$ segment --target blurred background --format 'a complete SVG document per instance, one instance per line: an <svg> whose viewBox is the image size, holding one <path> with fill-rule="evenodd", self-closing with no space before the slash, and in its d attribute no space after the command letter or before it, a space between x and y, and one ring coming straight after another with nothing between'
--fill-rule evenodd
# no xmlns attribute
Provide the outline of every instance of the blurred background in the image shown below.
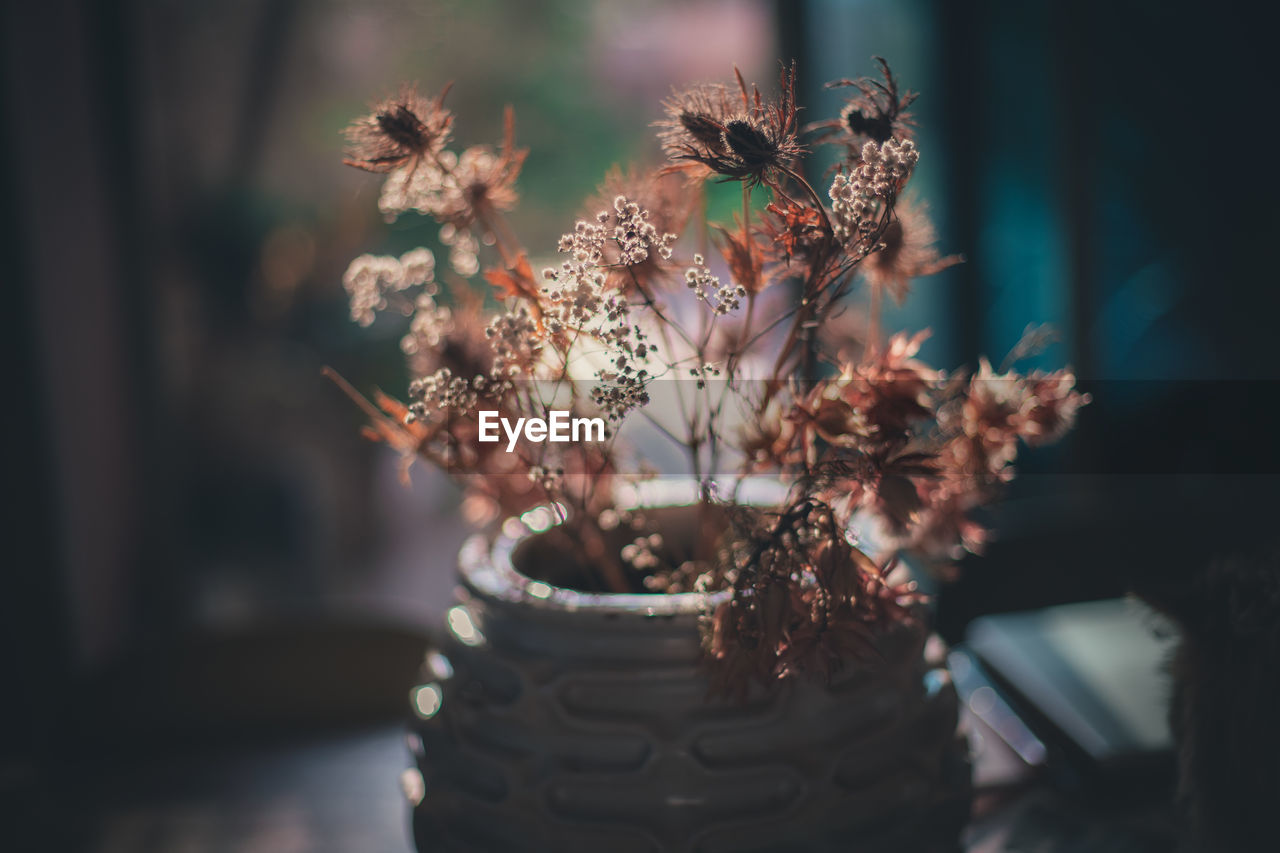
<svg viewBox="0 0 1280 853"><path fill-rule="evenodd" d="M954 641L977 615L1117 595L1154 574L1169 577L1270 532L1276 507L1276 325L1280 304L1272 247L1278 220L1270 29L1242 4L889 0L626 0L215 2L48 2L4 6L0 101L7 381L4 487L8 545L0 591L0 815L40 829L38 850L405 850L396 771L407 762L393 730L428 633L451 594L452 556L462 538L453 490L428 471L402 490L393 453L359 439L360 413L319 375L330 364L361 389L405 385L395 323L351 324L340 277L354 255L437 245L431 224L408 217L387 226L376 213L377 180L341 165L341 128L405 79L433 92L450 79L458 140L498 142L504 104L515 106L519 144L530 148L514 225L530 246L551 246L613 163L657 157L651 124L671 86L732 74L771 86L780 58L799 60L802 102L811 120L836 114L840 98L821 83L875 72L871 56L884 55L917 100L922 158L915 191L930 202L943 249L968 261L922 283L890 325L934 329L925 357L944 368L1003 358L1029 323L1053 323L1061 334L1041 364L1071 364L1094 399L1069 442L1029 457L1009 502L991 510L999 541L938 599L940 630ZM306 761L352 762L337 782L320 782ZM227 824L225 802L247 816Z"/></svg>

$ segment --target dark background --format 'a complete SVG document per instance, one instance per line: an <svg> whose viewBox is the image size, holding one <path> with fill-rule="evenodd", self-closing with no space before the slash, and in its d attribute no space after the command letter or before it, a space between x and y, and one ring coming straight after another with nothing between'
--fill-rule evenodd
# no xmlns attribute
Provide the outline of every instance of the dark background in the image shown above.
<svg viewBox="0 0 1280 853"><path fill-rule="evenodd" d="M101 827L133 802L122 790L150 796L137 770L154 756L251 742L267 749L307 731L395 722L430 627L448 597L450 558L459 541L453 493L429 476L400 492L389 454L356 438L360 416L318 376L331 363L361 387L402 385L394 330L350 325L339 280L348 259L363 251L403 251L434 230L378 221L372 181L340 166L340 128L401 79L418 79L428 91L454 78L459 137L467 143L497 138L502 103L516 105L522 143L532 148L518 224L532 245L550 245L610 163L652 153L650 123L671 84L726 76L732 63L767 83L780 56L800 59L803 102L817 118L835 110L821 81L872 72L871 54L884 54L920 99L922 193L931 201L944 251L964 253L967 263L923 284L897 323L935 328L927 357L945 367L1002 357L1029 323L1054 322L1062 336L1041 363L1071 363L1094 400L1068 443L1029 457L1009 502L991 511L1000 540L939 598L940 629L954 640L976 614L1120 594L1142 579L1178 577L1215 555L1271 537L1275 519L1278 310L1274 30L1259 12L1235 3L805 2L614 3L72 2L6 5L0 91L7 399L4 472L6 543L0 599L0 802L46 835L34 849L106 849Z"/></svg>

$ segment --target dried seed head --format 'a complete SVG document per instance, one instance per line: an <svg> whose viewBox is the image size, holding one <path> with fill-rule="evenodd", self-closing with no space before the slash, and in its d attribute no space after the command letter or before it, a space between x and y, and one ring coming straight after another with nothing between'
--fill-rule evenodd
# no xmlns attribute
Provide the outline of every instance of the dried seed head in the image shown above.
<svg viewBox="0 0 1280 853"><path fill-rule="evenodd" d="M817 139L845 146L850 159L855 159L862 145L868 141L880 144L892 139L900 140L912 140L914 123L908 108L918 95L914 92L901 90L886 61L877 56L876 60L881 72L881 79L867 77L840 80L827 84L827 88L849 87L855 90L841 111L839 119L822 122L809 126L806 130L819 131Z"/></svg>
<svg viewBox="0 0 1280 853"><path fill-rule="evenodd" d="M725 143L742 161L745 168L755 169L767 167L777 155L776 147L765 133L755 127L749 120L737 119L727 123L723 134Z"/></svg>
<svg viewBox="0 0 1280 853"><path fill-rule="evenodd" d="M934 245L938 237L924 207L904 200L896 204L893 218L880 235L880 247L867 256L860 268L863 275L872 286L885 288L900 305L908 293L911 279L931 275L960 262L961 258L955 255L942 257Z"/></svg>
<svg viewBox="0 0 1280 853"><path fill-rule="evenodd" d="M695 140L700 144L717 153L723 152L723 126L710 116L704 113L684 111L680 113L677 119L681 127Z"/></svg>
<svg viewBox="0 0 1280 853"><path fill-rule="evenodd" d="M433 100L421 96L413 85L405 85L397 96L375 104L371 113L355 121L344 131L347 141L345 164L371 172L385 173L404 166L411 170L423 159L439 153L446 144L453 115L443 108L443 101L448 91L448 86Z"/></svg>
<svg viewBox="0 0 1280 853"><path fill-rule="evenodd" d="M737 91L718 84L696 86L676 93L664 103L669 117L658 125L664 129L660 135L666 155L672 162L699 163L721 176L754 185L773 180L773 172L784 167L803 151L797 140L797 109L794 98L795 66L782 72L778 99L767 103L756 88L748 89L739 74Z"/></svg>

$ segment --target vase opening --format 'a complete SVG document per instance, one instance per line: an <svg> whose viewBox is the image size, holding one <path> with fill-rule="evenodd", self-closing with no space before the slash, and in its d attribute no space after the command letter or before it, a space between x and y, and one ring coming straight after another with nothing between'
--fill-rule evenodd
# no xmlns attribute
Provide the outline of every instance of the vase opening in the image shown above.
<svg viewBox="0 0 1280 853"><path fill-rule="evenodd" d="M523 537L511 552L511 564L515 571L533 581L578 592L599 593L606 589L598 567L599 560L614 559L620 563L630 594L660 594L646 586L645 581L654 571L620 557L629 545L656 536L652 549L661 556L661 566L674 567L696 560L706 561L712 558L719 541L729 527L728 515L721 506L703 505L653 507L637 510L613 529L601 531L596 542L581 542L574 539L574 532L561 525Z"/></svg>

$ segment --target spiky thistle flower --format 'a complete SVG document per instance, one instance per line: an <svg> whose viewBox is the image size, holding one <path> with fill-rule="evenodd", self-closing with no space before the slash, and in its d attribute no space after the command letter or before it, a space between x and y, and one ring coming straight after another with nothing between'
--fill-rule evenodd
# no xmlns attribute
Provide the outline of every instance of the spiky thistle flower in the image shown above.
<svg viewBox="0 0 1280 853"><path fill-rule="evenodd" d="M516 147L514 113L508 106L504 118L504 137L499 151L487 145L474 145L457 154L452 151L439 151L432 164L420 169L403 169L392 174L385 183L379 205L383 212L392 217L407 210L415 210L430 215L443 225L450 225L457 232L470 228L476 221L484 222L488 213L513 209L518 200L515 184L528 151Z"/></svg>
<svg viewBox="0 0 1280 853"><path fill-rule="evenodd" d="M703 84L677 92L663 103L669 118L657 124L663 129L660 136L665 153L674 163L698 163L726 179L742 181L750 186L773 182L776 171L785 168L804 151L797 139L797 107L795 101L795 64L781 72L777 101L766 102L757 87L748 88L740 73L735 69L739 92L720 84Z"/></svg>
<svg viewBox="0 0 1280 853"><path fill-rule="evenodd" d="M446 144L453 119L453 114L442 106L451 84L446 85L435 99L429 99L419 94L414 84L404 84L397 96L376 103L369 114L355 121L343 131L347 141L344 163L366 171L385 174L403 166L412 172L422 160L439 154Z"/></svg>
<svg viewBox="0 0 1280 853"><path fill-rule="evenodd" d="M857 91L846 102L838 119L815 123L806 127L806 131L818 131L818 141L833 142L845 145L851 156L856 156L865 142L872 141L879 144L891 139L902 141L914 138L914 120L908 109L919 93L900 90L888 64L882 57L873 57L881 70L883 81L868 77L839 80L826 84L825 88L850 87Z"/></svg>

